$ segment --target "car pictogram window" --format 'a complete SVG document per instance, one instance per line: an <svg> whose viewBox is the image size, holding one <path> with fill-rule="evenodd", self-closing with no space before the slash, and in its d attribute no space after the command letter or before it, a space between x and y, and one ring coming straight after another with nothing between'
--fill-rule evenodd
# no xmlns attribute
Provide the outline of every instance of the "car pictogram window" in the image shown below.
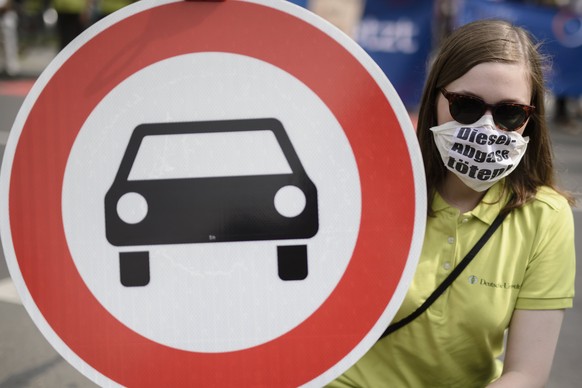
<svg viewBox="0 0 582 388"><path fill-rule="evenodd" d="M291 169L273 132L268 130L251 131L151 135L143 138L139 150L129 174L128 180L167 179L217 177L260 175L291 174Z"/></svg>

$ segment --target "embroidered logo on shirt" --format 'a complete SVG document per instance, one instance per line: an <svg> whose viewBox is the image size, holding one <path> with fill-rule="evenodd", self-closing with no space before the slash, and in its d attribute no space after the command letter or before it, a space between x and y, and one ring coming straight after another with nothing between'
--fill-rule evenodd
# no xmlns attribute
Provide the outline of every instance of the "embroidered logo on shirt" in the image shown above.
<svg viewBox="0 0 582 388"><path fill-rule="evenodd" d="M479 285L488 287L492 288L507 289L520 289L522 284L515 283L503 282L499 282L489 281L483 278L479 278L474 275L468 276L468 282L473 285Z"/></svg>

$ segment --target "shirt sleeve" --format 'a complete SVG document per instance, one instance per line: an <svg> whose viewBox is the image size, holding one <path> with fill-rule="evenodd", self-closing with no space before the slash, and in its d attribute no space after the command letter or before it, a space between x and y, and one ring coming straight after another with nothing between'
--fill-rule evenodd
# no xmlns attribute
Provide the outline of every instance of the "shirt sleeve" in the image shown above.
<svg viewBox="0 0 582 388"><path fill-rule="evenodd" d="M538 224L537 232L534 237L532 255L526 269L525 277L516 302L516 309L537 310L558 309L571 308L573 303L575 275L575 258L574 225L572 210L565 199L556 207L546 205L539 218L535 220Z"/></svg>

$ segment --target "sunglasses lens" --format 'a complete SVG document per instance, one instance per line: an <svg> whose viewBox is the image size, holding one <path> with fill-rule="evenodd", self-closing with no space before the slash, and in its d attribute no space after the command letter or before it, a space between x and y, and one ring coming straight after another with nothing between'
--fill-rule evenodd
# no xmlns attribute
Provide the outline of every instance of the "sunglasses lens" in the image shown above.
<svg viewBox="0 0 582 388"><path fill-rule="evenodd" d="M479 120L485 113L487 109L491 109L494 122L501 129L508 131L513 131L521 127L535 109L535 107L513 103L500 103L493 105L489 105L479 98L456 93L452 93L442 89L441 91L443 95L449 102L449 111L453 119L462 124L472 124Z"/></svg>
<svg viewBox="0 0 582 388"><path fill-rule="evenodd" d="M464 124L470 124L476 122L484 114L486 109L484 103L480 100L465 96L458 95L449 103L449 110L452 117L458 122Z"/></svg>
<svg viewBox="0 0 582 388"><path fill-rule="evenodd" d="M514 130L520 127L524 123L528 116L528 114L522 106L510 104L499 104L495 109L493 113L493 117L496 124L506 130Z"/></svg>

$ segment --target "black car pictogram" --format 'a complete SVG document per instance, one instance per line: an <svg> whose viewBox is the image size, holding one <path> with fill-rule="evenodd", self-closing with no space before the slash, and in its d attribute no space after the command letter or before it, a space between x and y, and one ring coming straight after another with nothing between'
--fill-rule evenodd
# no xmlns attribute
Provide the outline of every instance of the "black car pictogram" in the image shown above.
<svg viewBox="0 0 582 388"><path fill-rule="evenodd" d="M121 247L148 245L296 239L312 238L319 229L317 189L306 173L280 121L272 118L256 119L142 124L134 129L113 184L105 195L105 214L106 238L111 244ZM192 149L183 146L181 152L190 152L195 161L186 166L182 164L176 168L166 168L172 173L144 177L134 173L146 143L154 152L164 152L165 144L179 142L197 146ZM242 141L247 137L273 138L272 143L289 170L249 172L239 171L240 166L245 166L244 161L236 161L237 156L249 157L265 144ZM303 280L307 275L307 247L303 245L278 246L279 277L284 280ZM142 286L149 283L149 252L120 252L121 283L126 286ZM221 166L220 149L207 150L215 139L229 139L240 148L248 148L227 156L237 171L228 173L202 173L196 147L201 147L199 154L210 155L214 160L210 165ZM296 197L296 210L289 214L277 207L275 199L283 193ZM123 206L136 207L138 216L123 216ZM164 157L154 157L148 164L163 163ZM259 162L258 170L269 166ZM188 168L197 171L187 173Z"/></svg>

